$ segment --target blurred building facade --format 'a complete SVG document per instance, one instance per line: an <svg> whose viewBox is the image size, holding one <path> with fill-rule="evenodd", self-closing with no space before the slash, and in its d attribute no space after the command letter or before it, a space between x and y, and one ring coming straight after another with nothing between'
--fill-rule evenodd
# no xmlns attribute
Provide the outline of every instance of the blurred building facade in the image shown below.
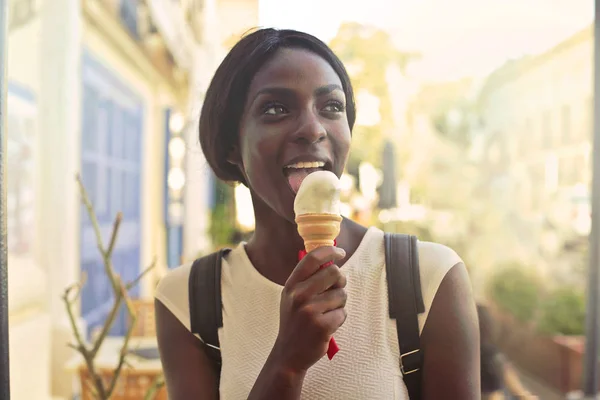
<svg viewBox="0 0 600 400"><path fill-rule="evenodd" d="M204 91L223 53L226 40L257 25L258 0L144 0L12 0L10 6L8 48L8 164L9 177L8 200L9 272L11 359L11 390L15 399L47 399L53 395L68 396L71 391L71 378L65 373L64 364L74 353L67 345L72 335L62 297L65 288L86 276L87 282L80 300L81 324L89 332L104 321L110 305L109 283L104 276L91 222L81 204L75 174L80 174L96 210L101 231L106 242L117 211L124 214L114 256L114 265L125 281L133 279L156 257L159 267L131 295L151 299L155 283L167 265L179 262L187 254L197 254L207 242L206 224L211 195L211 177L198 145L196 125ZM124 316L117 321L113 334L122 333L126 323Z"/></svg>
<svg viewBox="0 0 600 400"><path fill-rule="evenodd" d="M478 105L484 131L478 138L478 156L494 173L490 182L495 188L495 197L509 209L509 214L518 214L528 232L522 237L530 239L529 245L544 256L560 256L573 243L586 236L589 231L590 214L588 189L591 177L591 140L593 108L593 28L589 27L542 54L509 62L491 74L481 89ZM567 259L555 263L557 270L572 264L573 260Z"/></svg>

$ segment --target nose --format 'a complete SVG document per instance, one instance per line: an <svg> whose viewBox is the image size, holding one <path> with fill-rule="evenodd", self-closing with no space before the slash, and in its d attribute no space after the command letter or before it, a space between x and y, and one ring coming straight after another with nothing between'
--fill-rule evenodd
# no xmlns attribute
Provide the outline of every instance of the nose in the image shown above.
<svg viewBox="0 0 600 400"><path fill-rule="evenodd" d="M320 120L319 116L312 112L307 112L303 117L297 129L292 138L293 143L309 145L320 142L326 138L327 132Z"/></svg>

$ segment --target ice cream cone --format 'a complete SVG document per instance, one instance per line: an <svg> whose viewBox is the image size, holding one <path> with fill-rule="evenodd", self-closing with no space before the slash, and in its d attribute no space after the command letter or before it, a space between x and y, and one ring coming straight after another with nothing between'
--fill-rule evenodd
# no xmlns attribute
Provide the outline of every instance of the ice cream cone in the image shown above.
<svg viewBox="0 0 600 400"><path fill-rule="evenodd" d="M342 217L336 214L326 214L304 214L296 216L296 221L299 234L303 238L306 251L309 252L319 247L326 246L333 246L336 238L339 234Z"/></svg>
<svg viewBox="0 0 600 400"><path fill-rule="evenodd" d="M296 216L296 221L299 234L303 238L306 253L305 254L319 247L326 246L335 246L335 240L339 234L342 217L337 214L316 213L314 214L302 214ZM340 349L333 337L331 336L327 353L328 358L331 360ZM326 267L334 262L331 262L321 267Z"/></svg>

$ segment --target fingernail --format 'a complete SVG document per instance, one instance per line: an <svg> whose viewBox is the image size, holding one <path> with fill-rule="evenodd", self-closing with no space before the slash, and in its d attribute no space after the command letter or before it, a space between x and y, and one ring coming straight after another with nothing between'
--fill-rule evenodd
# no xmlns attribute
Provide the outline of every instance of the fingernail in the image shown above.
<svg viewBox="0 0 600 400"><path fill-rule="evenodd" d="M340 248L336 248L337 252L341 257L345 257L346 253L344 249Z"/></svg>

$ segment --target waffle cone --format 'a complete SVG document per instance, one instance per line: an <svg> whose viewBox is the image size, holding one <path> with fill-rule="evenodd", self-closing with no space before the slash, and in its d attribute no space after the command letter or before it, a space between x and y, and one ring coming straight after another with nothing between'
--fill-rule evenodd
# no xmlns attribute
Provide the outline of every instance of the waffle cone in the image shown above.
<svg viewBox="0 0 600 400"><path fill-rule="evenodd" d="M319 247L326 246L334 246L334 241L339 234L342 217L336 214L304 214L296 216L296 221L299 234L303 238L306 251L309 252Z"/></svg>

